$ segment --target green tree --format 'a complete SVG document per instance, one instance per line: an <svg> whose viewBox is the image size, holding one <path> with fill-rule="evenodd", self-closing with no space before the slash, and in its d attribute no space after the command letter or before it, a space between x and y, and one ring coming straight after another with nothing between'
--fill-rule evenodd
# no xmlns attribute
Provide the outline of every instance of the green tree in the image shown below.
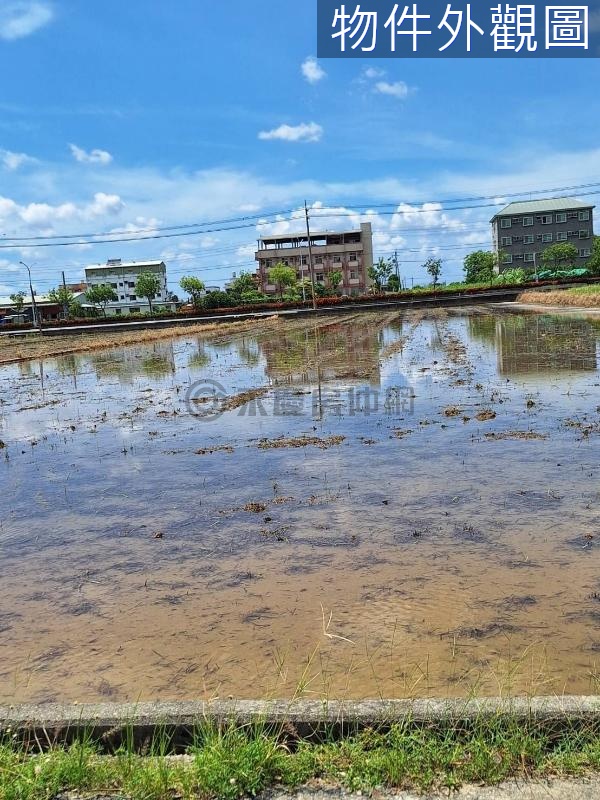
<svg viewBox="0 0 600 800"><path fill-rule="evenodd" d="M540 259L545 268L552 269L558 269L573 265L577 261L579 253L577 247L571 243L565 242L563 243L556 243L549 246L541 253Z"/></svg>
<svg viewBox="0 0 600 800"><path fill-rule="evenodd" d="M24 308L24 304L25 292L19 290L19 292L11 294L9 298L14 306L16 314L21 314Z"/></svg>
<svg viewBox="0 0 600 800"><path fill-rule="evenodd" d="M368 269L368 276L374 284L379 293L387 283L394 270L394 266L392 262L381 257L376 263Z"/></svg>
<svg viewBox="0 0 600 800"><path fill-rule="evenodd" d="M467 255L464 260L463 268L465 275L465 283L475 283L492 282L494 278L495 268L497 264L497 260L495 254L490 251L477 250Z"/></svg>
<svg viewBox="0 0 600 800"><path fill-rule="evenodd" d="M595 275L600 275L600 236L595 236L592 245L592 253L590 258L585 263L585 267L590 270L591 273Z"/></svg>
<svg viewBox="0 0 600 800"><path fill-rule="evenodd" d="M435 289L439 281L440 276L442 271L442 260L440 259L429 258L423 265L423 267L430 276L432 280L433 289Z"/></svg>
<svg viewBox="0 0 600 800"><path fill-rule="evenodd" d="M328 277L329 283L334 292L337 293L340 285L343 280L343 275L341 271L337 270L329 273Z"/></svg>
<svg viewBox="0 0 600 800"><path fill-rule="evenodd" d="M71 315L74 303L74 295L68 288L63 285L60 285L56 288L51 289L48 293L48 297L51 301L60 305L63 309L67 316Z"/></svg>
<svg viewBox="0 0 600 800"><path fill-rule="evenodd" d="M104 316L106 317L106 307L108 303L118 301L118 296L115 290L108 284L102 284L88 287L85 293L86 299L91 303L102 308Z"/></svg>
<svg viewBox="0 0 600 800"><path fill-rule="evenodd" d="M275 284L278 288L280 298L283 298L283 289L294 287L297 282L296 273L292 268L282 263L280 263L268 270L269 281L271 284Z"/></svg>
<svg viewBox="0 0 600 800"><path fill-rule="evenodd" d="M257 286L252 274L245 272L241 272L237 277L232 280L229 291L234 294L239 295L240 297L247 293L256 292Z"/></svg>
<svg viewBox="0 0 600 800"><path fill-rule="evenodd" d="M400 278L395 274L390 276L388 283L388 288L393 292L401 292L401 287Z"/></svg>
<svg viewBox="0 0 600 800"><path fill-rule="evenodd" d="M179 283L180 287L189 295L194 306L197 307L201 306L202 302L202 297L205 290L205 283L200 279L193 276L183 276Z"/></svg>
<svg viewBox="0 0 600 800"><path fill-rule="evenodd" d="M500 275L496 276L495 283L499 285L511 285L524 283L530 279L530 275L523 268L511 268L503 271Z"/></svg>
<svg viewBox="0 0 600 800"><path fill-rule="evenodd" d="M135 290L137 296L145 298L148 300L150 313L152 316L153 310L152 301L160 291L160 279L158 275L152 272L142 272L137 278Z"/></svg>

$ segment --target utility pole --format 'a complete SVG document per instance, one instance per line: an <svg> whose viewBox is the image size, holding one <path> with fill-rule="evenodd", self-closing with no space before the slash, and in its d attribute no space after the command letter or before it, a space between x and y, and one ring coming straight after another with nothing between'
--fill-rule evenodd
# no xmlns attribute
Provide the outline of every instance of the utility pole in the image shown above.
<svg viewBox="0 0 600 800"><path fill-rule="evenodd" d="M309 269L311 282L313 310L316 310L315 288L315 284L313 268L312 249L310 232L309 215L307 203L305 199L305 213L308 245Z"/></svg>
<svg viewBox="0 0 600 800"><path fill-rule="evenodd" d="M32 284L31 273L30 267L24 262L20 261L19 263L27 268L29 279L29 284L31 296L32 306L32 322L34 327L37 327L40 333L42 332L42 327L41 318L39 317L33 288Z"/></svg>
<svg viewBox="0 0 600 800"><path fill-rule="evenodd" d="M537 252L533 252L534 266L534 270L535 282L538 283L539 281L537 266Z"/></svg>
<svg viewBox="0 0 600 800"><path fill-rule="evenodd" d="M394 252L394 258L393 258L395 266L395 273L398 280L398 284L400 291L403 288L402 283L400 276L399 268L398 253L396 249Z"/></svg>
<svg viewBox="0 0 600 800"><path fill-rule="evenodd" d="M64 291L63 298L63 313L66 319L69 315L69 305L67 299L67 289L65 277L65 273L66 272L62 271L62 275L63 293Z"/></svg>

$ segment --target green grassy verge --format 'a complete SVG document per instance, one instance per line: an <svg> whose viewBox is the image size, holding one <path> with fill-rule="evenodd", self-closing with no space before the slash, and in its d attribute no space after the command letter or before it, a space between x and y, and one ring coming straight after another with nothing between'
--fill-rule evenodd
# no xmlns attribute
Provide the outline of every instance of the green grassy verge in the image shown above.
<svg viewBox="0 0 600 800"><path fill-rule="evenodd" d="M583 286L575 287L564 291L566 291L572 294L593 295L600 294L600 284L592 284Z"/></svg>
<svg viewBox="0 0 600 800"><path fill-rule="evenodd" d="M495 721L465 726L434 726L397 725L387 732L367 730L353 736L317 743L300 740L285 728L276 736L257 725L248 728L198 729L193 745L182 759L169 756L170 744L166 735L160 736L141 754L125 746L110 756L102 755L87 737L67 747L31 752L12 741L0 745L0 797L4 800L47 800L62 791L117 793L139 800L166 800L200 798L235 798L243 794L254 794L274 784L292 788L317 778L346 788L368 790L378 787L408 788L455 787L465 782L495 783L512 776L523 778L536 775L577 775L600 768L600 727L562 726L554 730L499 717Z"/></svg>

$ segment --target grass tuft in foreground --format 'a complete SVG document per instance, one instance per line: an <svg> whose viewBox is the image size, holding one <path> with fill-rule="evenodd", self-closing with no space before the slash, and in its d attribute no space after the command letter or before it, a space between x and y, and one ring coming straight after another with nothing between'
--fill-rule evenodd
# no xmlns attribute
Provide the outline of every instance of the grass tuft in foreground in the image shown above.
<svg viewBox="0 0 600 800"><path fill-rule="evenodd" d="M353 736L316 743L291 737L283 730L277 735L258 725L246 727L202 727L196 732L193 744L184 756L171 756L169 737L159 733L143 755L124 745L111 755L103 755L88 736L69 746L33 752L11 740L0 745L0 797L4 800L45 800L65 791L118 794L138 800L165 800L175 798L236 798L242 795L253 795L275 784L293 788L314 779L355 790L383 787L428 789L434 787L456 787L465 782L497 783L507 778L547 775L579 775L587 771L600 769L600 727L576 725L552 729L518 723L507 717L465 726L396 725L387 731L366 730Z"/></svg>

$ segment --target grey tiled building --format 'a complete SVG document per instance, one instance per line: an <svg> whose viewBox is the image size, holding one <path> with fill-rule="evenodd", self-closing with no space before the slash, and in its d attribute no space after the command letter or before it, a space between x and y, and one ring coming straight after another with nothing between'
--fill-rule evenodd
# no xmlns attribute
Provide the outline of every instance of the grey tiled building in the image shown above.
<svg viewBox="0 0 600 800"><path fill-rule="evenodd" d="M491 219L494 251L504 253L500 269L521 268L533 270L541 267L541 253L552 244L568 242L576 246L578 254L574 267L584 267L591 254L594 233L593 228L593 205L571 198L556 198L534 201L512 202Z"/></svg>

